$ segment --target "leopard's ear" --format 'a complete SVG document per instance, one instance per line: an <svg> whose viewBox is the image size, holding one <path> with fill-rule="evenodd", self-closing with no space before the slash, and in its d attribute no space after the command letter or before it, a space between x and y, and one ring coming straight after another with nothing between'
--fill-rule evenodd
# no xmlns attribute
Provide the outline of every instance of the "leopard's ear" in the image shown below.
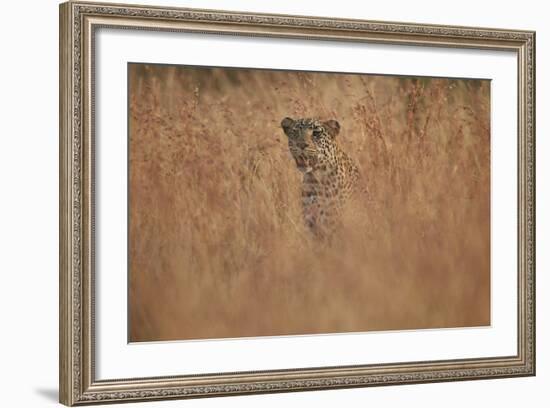
<svg viewBox="0 0 550 408"><path fill-rule="evenodd" d="M286 134L288 135L288 132L293 125L295 121L291 118L289 117L285 117L281 122L281 126Z"/></svg>
<svg viewBox="0 0 550 408"><path fill-rule="evenodd" d="M334 138L339 134L340 128L338 121L332 119L327 121L323 122L323 124L327 132Z"/></svg>

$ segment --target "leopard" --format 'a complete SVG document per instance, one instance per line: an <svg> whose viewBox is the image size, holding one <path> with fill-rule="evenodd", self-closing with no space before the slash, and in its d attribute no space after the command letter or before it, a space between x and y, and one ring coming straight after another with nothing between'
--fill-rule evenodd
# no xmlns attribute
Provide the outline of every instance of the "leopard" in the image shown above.
<svg viewBox="0 0 550 408"><path fill-rule="evenodd" d="M312 118L302 118L294 119L286 116L281 122L281 126L288 139L289 150L298 170L302 174L301 193L301 202L303 217L306 227L318 238L330 238L338 228L341 223L341 214L346 204L359 189L358 185L361 177L359 165L342 149L339 143L340 125L336 119L323 120Z"/></svg>

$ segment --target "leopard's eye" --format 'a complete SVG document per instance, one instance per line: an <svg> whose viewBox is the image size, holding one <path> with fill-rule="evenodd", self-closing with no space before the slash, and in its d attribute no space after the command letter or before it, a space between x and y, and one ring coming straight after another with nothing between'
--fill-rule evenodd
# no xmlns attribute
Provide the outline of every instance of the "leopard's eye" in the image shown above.
<svg viewBox="0 0 550 408"><path fill-rule="evenodd" d="M312 134L314 137L318 137L321 136L322 132L322 131L318 129L314 129L312 133Z"/></svg>

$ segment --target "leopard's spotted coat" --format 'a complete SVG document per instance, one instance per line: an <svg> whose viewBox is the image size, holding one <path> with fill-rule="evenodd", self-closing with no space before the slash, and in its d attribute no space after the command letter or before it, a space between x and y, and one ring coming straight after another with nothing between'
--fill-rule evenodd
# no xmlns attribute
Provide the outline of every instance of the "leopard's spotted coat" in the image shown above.
<svg viewBox="0 0 550 408"><path fill-rule="evenodd" d="M288 138L289 149L298 169L303 175L301 196L304 219L306 224L316 236L328 236L333 232L338 223L342 209L352 194L356 191L360 174L358 166L342 149L336 140L341 127L336 120L323 121L309 118L293 119L288 117L282 120L281 125Z"/></svg>

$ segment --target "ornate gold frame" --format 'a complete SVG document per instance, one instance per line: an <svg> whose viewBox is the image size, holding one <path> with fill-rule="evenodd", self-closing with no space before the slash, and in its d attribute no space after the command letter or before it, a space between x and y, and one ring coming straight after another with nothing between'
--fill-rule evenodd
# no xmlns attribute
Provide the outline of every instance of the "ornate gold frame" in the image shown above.
<svg viewBox="0 0 550 408"><path fill-rule="evenodd" d="M337 19L142 6L69 2L60 5L60 401L66 405L291 391L489 378L535 375L535 32ZM509 50L517 53L518 69L518 284L518 347L516 355L489 358L374 365L369 365L169 377L97 380L94 374L94 244L93 115L93 59L94 33L97 27L107 27L138 29L347 41L361 41L404 45L408 44L466 48Z"/></svg>

